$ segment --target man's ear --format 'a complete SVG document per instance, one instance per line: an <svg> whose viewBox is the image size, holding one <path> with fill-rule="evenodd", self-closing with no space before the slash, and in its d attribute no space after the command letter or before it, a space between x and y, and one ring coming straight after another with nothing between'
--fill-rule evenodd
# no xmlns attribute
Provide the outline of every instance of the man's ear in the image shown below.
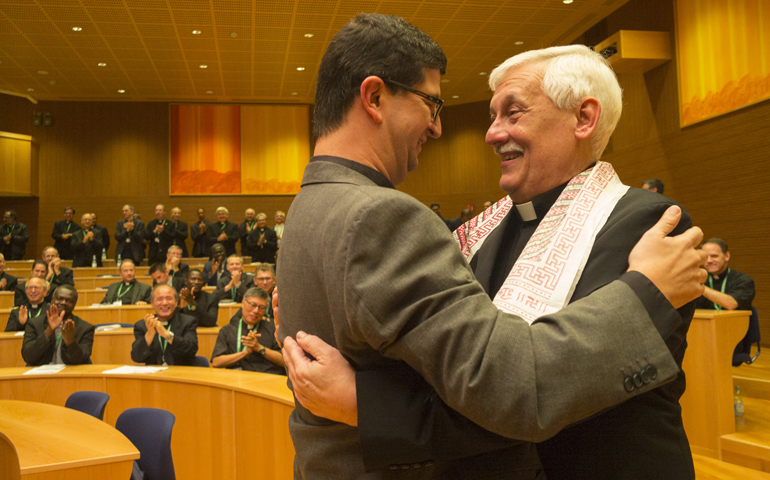
<svg viewBox="0 0 770 480"><path fill-rule="evenodd" d="M575 133L576 137L581 140L586 140L592 135L596 128L601 112L601 106L598 100L593 97L584 97L576 110L577 124L576 122Z"/></svg>
<svg viewBox="0 0 770 480"><path fill-rule="evenodd" d="M725 253L725 261L728 262L729 262L730 258L730 253L729 251Z"/></svg>
<svg viewBox="0 0 770 480"><path fill-rule="evenodd" d="M363 107L366 112L372 119L376 123L381 123L383 118L381 104L383 93L385 89L385 85L381 78L374 76L368 76L362 83L360 87L360 97Z"/></svg>

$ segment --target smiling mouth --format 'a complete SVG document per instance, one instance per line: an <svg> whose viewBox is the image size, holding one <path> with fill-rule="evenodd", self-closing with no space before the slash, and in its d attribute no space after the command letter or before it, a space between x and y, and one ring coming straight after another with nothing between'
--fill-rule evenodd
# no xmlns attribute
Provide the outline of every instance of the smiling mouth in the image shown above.
<svg viewBox="0 0 770 480"><path fill-rule="evenodd" d="M506 162L510 161L515 160L523 156L523 152L513 151L515 152L511 152L501 153L499 154L501 158L501 162Z"/></svg>

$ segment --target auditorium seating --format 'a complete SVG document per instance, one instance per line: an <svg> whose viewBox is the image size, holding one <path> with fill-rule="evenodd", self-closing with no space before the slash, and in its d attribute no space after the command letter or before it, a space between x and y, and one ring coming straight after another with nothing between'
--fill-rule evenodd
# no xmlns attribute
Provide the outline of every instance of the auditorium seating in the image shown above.
<svg viewBox="0 0 770 480"><path fill-rule="evenodd" d="M736 367L732 368L733 384L740 387L744 407L744 416L736 419L736 429L735 433L723 436L721 442L723 453L723 460L765 472L770 473L770 357L761 354L753 364Z"/></svg>

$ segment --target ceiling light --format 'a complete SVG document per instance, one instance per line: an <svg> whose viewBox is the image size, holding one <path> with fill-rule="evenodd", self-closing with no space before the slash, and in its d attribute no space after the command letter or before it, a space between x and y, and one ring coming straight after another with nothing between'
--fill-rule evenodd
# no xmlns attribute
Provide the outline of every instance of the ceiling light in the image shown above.
<svg viewBox="0 0 770 480"><path fill-rule="evenodd" d="M442 78L441 83L449 83L450 80L448 79L443 79Z"/></svg>
<svg viewBox="0 0 770 480"><path fill-rule="evenodd" d="M193 29L192 34L196 35L200 35L202 32L199 30L194 30Z"/></svg>
<svg viewBox="0 0 770 480"><path fill-rule="evenodd" d="M299 94L297 92L293 92L292 91L291 95L295 96Z"/></svg>
<svg viewBox="0 0 770 480"><path fill-rule="evenodd" d="M202 65L204 64L200 65L201 70L202 69L206 69L207 67L207 65Z"/></svg>
<svg viewBox="0 0 770 480"><path fill-rule="evenodd" d="M82 27L80 27L74 26L76 27L72 27L72 30L76 32L78 32L82 31Z"/></svg>
<svg viewBox="0 0 770 480"><path fill-rule="evenodd" d="M487 72L480 72L479 74L480 76L484 76L487 75Z"/></svg>
<svg viewBox="0 0 770 480"><path fill-rule="evenodd" d="M236 38L238 36L237 32L233 31L234 32L230 32L232 33L230 34L232 38Z"/></svg>
<svg viewBox="0 0 770 480"><path fill-rule="evenodd" d="M209 94L213 94L213 91L209 90L205 93Z"/></svg>
<svg viewBox="0 0 770 480"><path fill-rule="evenodd" d="M101 62L97 64L99 65L97 66L101 67L105 67L107 64L103 62Z"/></svg>
<svg viewBox="0 0 770 480"><path fill-rule="evenodd" d="M452 98L455 99L459 98L459 96L457 95L453 95Z"/></svg>
<svg viewBox="0 0 770 480"><path fill-rule="evenodd" d="M303 35L307 38L311 38L315 35L311 33L307 33Z"/></svg>
<svg viewBox="0 0 770 480"><path fill-rule="evenodd" d="M564 5L565 4L569 4L573 3L573 0L563 0Z"/></svg>
<svg viewBox="0 0 770 480"><path fill-rule="evenodd" d="M34 88L28 88L27 91L30 92L34 91Z"/></svg>
<svg viewBox="0 0 770 480"><path fill-rule="evenodd" d="M38 74L43 75L47 75L48 73L48 72L44 70L40 70L39 72L38 70Z"/></svg>
<svg viewBox="0 0 770 480"><path fill-rule="evenodd" d="M522 41L517 41L516 40L515 45L522 45L525 43Z"/></svg>
<svg viewBox="0 0 770 480"><path fill-rule="evenodd" d="M306 69L303 67L297 67L297 71L303 71Z"/></svg>
<svg viewBox="0 0 770 480"><path fill-rule="evenodd" d="M118 93L125 93L125 90L124 89L120 89L119 88Z"/></svg>

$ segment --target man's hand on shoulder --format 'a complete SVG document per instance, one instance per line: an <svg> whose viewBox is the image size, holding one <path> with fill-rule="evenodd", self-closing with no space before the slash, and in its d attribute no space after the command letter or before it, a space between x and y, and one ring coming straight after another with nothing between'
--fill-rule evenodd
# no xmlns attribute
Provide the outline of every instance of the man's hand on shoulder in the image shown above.
<svg viewBox="0 0 770 480"><path fill-rule="evenodd" d="M668 236L678 224L681 217L681 208L673 206L668 209L657 223L643 235L629 255L629 271L638 271L647 277L661 292L667 298L674 308L678 308L702 295L708 272L701 268L707 258L702 251L696 248L703 238L703 232L697 227L693 227L681 234L673 237Z"/></svg>

